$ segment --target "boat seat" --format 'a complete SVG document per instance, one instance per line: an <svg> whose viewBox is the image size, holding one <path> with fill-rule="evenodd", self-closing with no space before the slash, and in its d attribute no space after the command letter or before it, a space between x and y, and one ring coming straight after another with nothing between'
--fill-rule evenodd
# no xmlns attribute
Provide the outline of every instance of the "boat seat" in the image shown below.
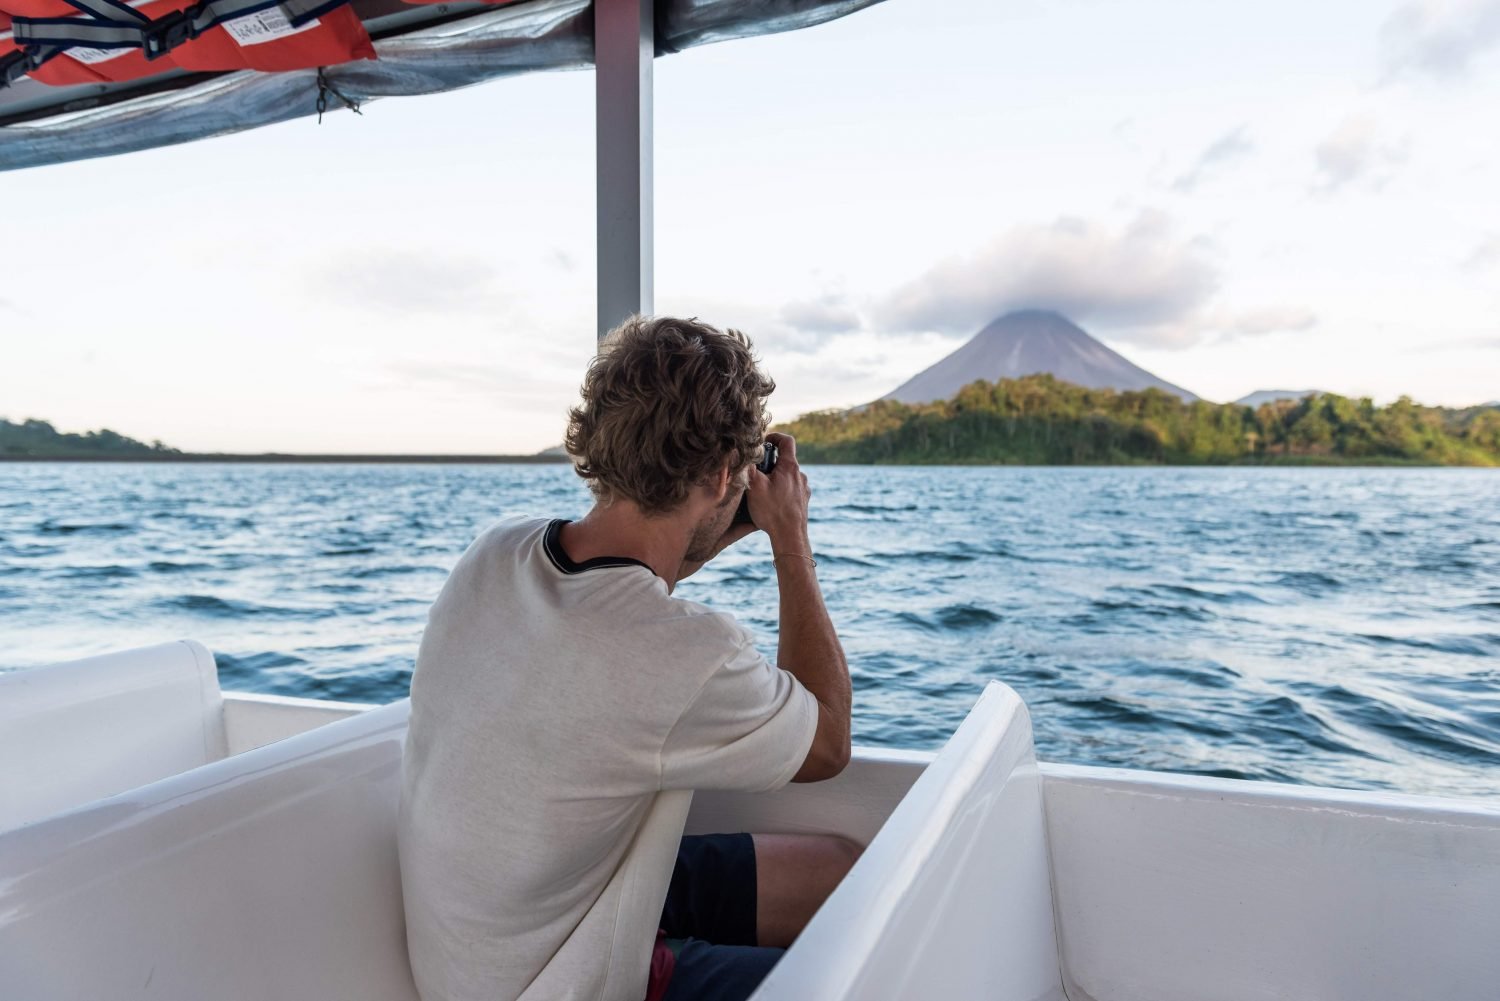
<svg viewBox="0 0 1500 1001"><path fill-rule="evenodd" d="M1030 718L1019 696L1006 686L992 682L954 736L914 783L849 874L752 997L752 1001L845 1001L903 1001L914 998L987 998L996 1001L1065 1001L1055 929L1041 780L1034 754Z"/></svg>
<svg viewBox="0 0 1500 1001"><path fill-rule="evenodd" d="M0 673L0 760L9 764L0 775L0 832L223 758L226 750L221 696L213 656L199 642L179 641L39 668Z"/></svg>
<svg viewBox="0 0 1500 1001"><path fill-rule="evenodd" d="M357 998L363 1001L418 1001L407 958L396 836L402 754L410 703L403 700L0 833L0 970L5 970L5 996L48 1001L143 997L173 1001L264 1001L271 998ZM794 786L770 796L716 796L689 826L745 812L752 802L769 809L759 817L788 830L817 830L831 810L838 832L858 836L872 831L924 763L922 756L888 754L854 762L849 772L862 779L840 793L838 780L824 784L826 796L803 802L811 787Z"/></svg>
<svg viewBox="0 0 1500 1001"><path fill-rule="evenodd" d="M407 957L396 835L402 755L410 703L403 700L0 833L0 963L7 996L43 1001L146 997L170 1001L262 1001L269 998L358 998L364 1001L418 1001ZM886 999L937 996L1051 1001L1062 997L1038 772L1025 707L1009 688L992 684L944 750L921 773L852 871L755 995L759 1001ZM798 807L796 788L755 800L775 816L781 800L786 829L819 830L821 817ZM879 799L903 789L915 762L872 761ZM880 810L851 797L839 808L841 833L858 833ZM726 816L746 808L721 798L712 810Z"/></svg>
<svg viewBox="0 0 1500 1001"><path fill-rule="evenodd" d="M363 1001L418 1001L407 961L396 839L400 767L409 704L403 700L0 834L0 961L6 997L45 1001L146 997L168 1001L266 1001L270 999L359 999Z"/></svg>

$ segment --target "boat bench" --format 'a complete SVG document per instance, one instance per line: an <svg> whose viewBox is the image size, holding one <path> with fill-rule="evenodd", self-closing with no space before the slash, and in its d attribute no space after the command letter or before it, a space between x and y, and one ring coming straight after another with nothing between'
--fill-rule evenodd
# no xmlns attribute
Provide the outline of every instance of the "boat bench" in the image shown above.
<svg viewBox="0 0 1500 1001"><path fill-rule="evenodd" d="M826 831L871 841L861 859L754 996L756 1001L895 1001L931 997L1014 1001L1199 1001L1203 998L1481 998L1500 980L1500 806L1035 763L1029 717L1014 691L994 683L937 757L859 750L843 776L766 795L698 794L688 830ZM416 1001L406 952L395 832L408 704L401 701L0 834L0 994L32 1001L342 999Z"/></svg>
<svg viewBox="0 0 1500 1001"><path fill-rule="evenodd" d="M993 682L941 753L913 784L858 862L754 996L754 1001L905 1001L916 998L981 998L993 1001L1250 1001L1256 999L1407 1001L1414 998L1482 999L1500 997L1500 803L1482 798L1459 800L1081 766L1036 764L1028 713L1013 691Z"/></svg>
<svg viewBox="0 0 1500 1001"><path fill-rule="evenodd" d="M0 760L11 764L0 773L0 832L74 807L126 791L367 709L362 705L259 695L222 695L213 655L197 641L178 641L33 669L0 673Z"/></svg>
<svg viewBox="0 0 1500 1001"><path fill-rule="evenodd" d="M0 996L31 1001L89 1001L146 998L174 1001L418 1001L408 968L396 844L400 765L409 704L404 701L174 775L0 835Z"/></svg>
<svg viewBox="0 0 1500 1001"><path fill-rule="evenodd" d="M356 998L365 1001L417 1001L406 954L396 838L401 756L409 706L404 700L0 834L0 941L0 965L13 996L46 1001L141 997L176 999ZM950 910L941 884L956 877L997 880L999 909L1021 913L1050 906L1045 867L1016 867L983 850L1002 816L1000 835L1042 851L1037 780L1023 708L1009 690L996 688L949 747L933 767L924 754L862 751L842 776L766 796L701 794L689 820L689 830L826 831L867 841L911 788L907 817L926 820L888 825L856 869L855 906L868 909L853 926L813 928L783 964L789 974L767 982L768 997L853 997L873 978L888 986L915 985L909 946L942 931L944 948L968 954L980 947L992 960L968 980L975 985L993 973L1018 983L1057 974L1049 924L1008 944L995 940L987 908ZM1002 781L1012 774L1014 791L975 823L948 823L979 782ZM965 847L955 855L950 834L934 840L935 824L949 828ZM831 933L838 951L821 954L818 936ZM910 788L925 767L930 779Z"/></svg>
<svg viewBox="0 0 1500 1001"><path fill-rule="evenodd" d="M213 657L200 643L181 641L40 668L0 674L0 759L9 764L0 774L0 831L91 801L100 799L225 757L226 750L221 697Z"/></svg>
<svg viewBox="0 0 1500 1001"><path fill-rule="evenodd" d="M1042 788L1027 709L1012 689L992 682L942 751L923 770L880 828L860 860L753 996L753 1001L900 1001L923 998L990 999L997 1001L1066 1001L1056 938Z"/></svg>

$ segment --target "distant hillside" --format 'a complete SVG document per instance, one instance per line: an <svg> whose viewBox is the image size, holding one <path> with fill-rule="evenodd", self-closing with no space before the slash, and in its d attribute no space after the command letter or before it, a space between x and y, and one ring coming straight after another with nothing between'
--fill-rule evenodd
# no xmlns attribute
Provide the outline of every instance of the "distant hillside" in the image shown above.
<svg viewBox="0 0 1500 1001"><path fill-rule="evenodd" d="M176 454L177 450L155 441L149 445L107 429L79 434L58 432L50 422L32 419L17 423L0 418L0 458L100 457L104 456L126 458L147 455Z"/></svg>
<svg viewBox="0 0 1500 1001"><path fill-rule="evenodd" d="M1154 388L1191 402L1197 396L1163 380L1127 360L1064 317L1052 311L1028 310L1009 313L988 324L964 345L888 394L882 399L914 404L950 399L975 379L996 380L1045 373L1072 384L1094 389L1139 390Z"/></svg>
<svg viewBox="0 0 1500 1001"><path fill-rule="evenodd" d="M1327 395L1326 391L1310 389L1297 391L1289 390L1258 390L1233 402L1237 405L1255 408L1267 403L1272 403L1285 400L1290 401L1297 401L1309 396L1318 396Z"/></svg>
<svg viewBox="0 0 1500 1001"><path fill-rule="evenodd" d="M1453 410L1421 406L1405 397L1386 407L1327 393L1307 400L1270 402L1255 409L1233 404L1186 403L1158 389L1118 392L1080 387L1043 375L994 382L974 381L948 401L913 406L885 399L855 411L819 411L777 428L797 437L799 458L814 462L913 464L1216 464L1243 463L1500 465L1500 411L1480 408Z"/></svg>

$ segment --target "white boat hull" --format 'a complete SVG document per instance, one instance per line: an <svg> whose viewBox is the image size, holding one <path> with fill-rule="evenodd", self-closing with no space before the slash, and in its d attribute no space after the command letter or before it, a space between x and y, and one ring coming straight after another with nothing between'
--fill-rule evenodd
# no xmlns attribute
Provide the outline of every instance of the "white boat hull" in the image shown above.
<svg viewBox="0 0 1500 1001"><path fill-rule="evenodd" d="M757 993L759 1001L952 998L1191 1001L1207 999L1492 999L1500 995L1500 809L1494 804L1035 763L1026 708L1011 690L995 683L939 755L862 749L838 779L764 795L699 793L688 830L827 831L869 843L865 855ZM394 834L407 704L375 708L232 694L214 699L228 756L0 832L0 963L7 1000L348 998L416 1001L406 957ZM95 715L106 692L83 698Z"/></svg>

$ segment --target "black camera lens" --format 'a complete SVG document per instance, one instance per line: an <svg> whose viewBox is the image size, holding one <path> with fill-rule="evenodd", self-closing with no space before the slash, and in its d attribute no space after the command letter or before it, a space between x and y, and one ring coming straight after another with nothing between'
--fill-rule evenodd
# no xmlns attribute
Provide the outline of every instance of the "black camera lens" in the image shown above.
<svg viewBox="0 0 1500 1001"><path fill-rule="evenodd" d="M778 453L777 447L772 442L765 442L763 448L763 454L755 466L762 474L769 475L774 469L777 461ZM734 524L744 524L753 523L748 506L748 490L742 498L734 519Z"/></svg>

